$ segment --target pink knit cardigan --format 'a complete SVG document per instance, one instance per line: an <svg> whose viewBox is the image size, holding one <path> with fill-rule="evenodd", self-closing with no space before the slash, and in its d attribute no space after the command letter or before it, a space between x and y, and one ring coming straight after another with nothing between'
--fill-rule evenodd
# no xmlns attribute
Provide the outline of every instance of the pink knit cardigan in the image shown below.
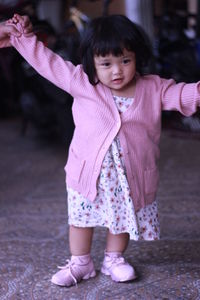
<svg viewBox="0 0 200 300"><path fill-rule="evenodd" d="M97 182L103 160L105 155L115 136L118 134L123 151L128 180L131 190L131 194L136 210L137 210L151 203L155 200L159 177L158 166L158 161L160 153L159 148L159 143L161 131L161 114L162 110L176 110L187 116L192 115L200 104L200 90L199 83L190 84L180 83L176 84L173 80L167 80L155 75L142 76L137 76L135 96L134 101L127 111L119 115L118 111L114 102L110 89L100 83L93 87L89 82L86 74L85 74L81 65L75 66L70 62L64 60L59 56L44 46L34 35L27 38L22 35L21 38L11 37L11 43L24 58L43 76L62 89L69 93L74 97L74 101L72 109L75 126L75 130L69 150L68 159L65 168L67 186L79 192L85 197L92 201L95 199L97 191Z"/></svg>

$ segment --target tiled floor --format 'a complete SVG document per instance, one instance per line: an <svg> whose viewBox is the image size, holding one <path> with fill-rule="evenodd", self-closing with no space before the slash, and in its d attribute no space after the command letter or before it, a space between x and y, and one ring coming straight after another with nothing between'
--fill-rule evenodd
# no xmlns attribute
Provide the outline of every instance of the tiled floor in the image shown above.
<svg viewBox="0 0 200 300"><path fill-rule="evenodd" d="M56 271L57 265L63 265L69 254L67 235L67 220L64 165L67 157L67 150L64 146L39 138L34 131L29 129L25 137L20 137L20 126L19 121L0 121L0 269L0 300L27 300L77 300L81 299L120 300L178 299L183 300L200 299L200 140L178 135L172 136L164 131L161 141L161 159L160 164L161 178L158 194L162 239L158 242L131 242L125 256L135 267L139 276L135 282L118 284L98 272L97 277L70 288L63 288L55 286L50 283L51 275ZM105 241L105 231L98 227L95 232L94 241L92 252L97 270L100 269Z"/></svg>

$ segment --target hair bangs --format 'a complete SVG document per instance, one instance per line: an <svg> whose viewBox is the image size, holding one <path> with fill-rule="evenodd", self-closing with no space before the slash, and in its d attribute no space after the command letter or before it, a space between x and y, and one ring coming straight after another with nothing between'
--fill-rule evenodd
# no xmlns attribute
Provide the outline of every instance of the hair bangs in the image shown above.
<svg viewBox="0 0 200 300"><path fill-rule="evenodd" d="M123 54L123 51L125 47L127 50L131 50L131 46L128 40L115 29L117 28L113 28L112 24L109 25L112 25L108 27L108 26L99 28L98 33L96 35L92 45L93 50L93 54L99 56L105 56L109 54L113 54L115 56L119 56Z"/></svg>
<svg viewBox="0 0 200 300"><path fill-rule="evenodd" d="M118 56L122 55L124 46L119 40L112 37L112 38L108 37L110 38L102 40L100 39L95 41L94 45L93 46L93 54L97 56L105 56L109 54L113 54L114 56Z"/></svg>

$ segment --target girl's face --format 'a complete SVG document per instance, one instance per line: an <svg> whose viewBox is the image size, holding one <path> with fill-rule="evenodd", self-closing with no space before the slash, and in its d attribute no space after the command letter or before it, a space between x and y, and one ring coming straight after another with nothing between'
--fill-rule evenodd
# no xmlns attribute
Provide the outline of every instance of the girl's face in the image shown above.
<svg viewBox="0 0 200 300"><path fill-rule="evenodd" d="M97 77L100 82L111 89L112 93L119 96L132 96L134 95L130 93L134 90L135 83L134 79L136 72L136 64L135 53L124 49L122 55L118 56L114 56L113 54L109 54L105 56L95 56L94 59Z"/></svg>

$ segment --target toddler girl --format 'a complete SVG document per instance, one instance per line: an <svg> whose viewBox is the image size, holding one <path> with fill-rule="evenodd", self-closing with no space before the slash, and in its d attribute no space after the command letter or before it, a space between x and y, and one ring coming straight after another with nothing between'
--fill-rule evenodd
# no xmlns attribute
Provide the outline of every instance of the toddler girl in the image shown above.
<svg viewBox="0 0 200 300"><path fill-rule="evenodd" d="M154 240L159 239L159 226L156 197L159 176L158 172L159 144L161 129L161 118L162 110L177 110L187 116L192 115L200 104L200 83L189 84L183 83L176 84L173 79L167 80L155 75L144 75L144 69L148 64L151 54L149 45L141 30L125 16L119 15L114 15L98 18L91 21L84 35L81 46L81 65L75 66L70 61L65 61L38 41L35 35L27 37L22 33L25 28L23 17L16 15L8 22L6 26L15 26L21 34L20 38L11 34L10 42L33 67L43 76L73 96L74 100L72 109L75 126L75 130L69 150L67 163L65 168L68 199L69 225L69 240L71 257L67 264L52 277L52 283L63 286L71 286L84 279L88 279L96 274L93 262L90 254L94 227L101 226L107 228L107 236L105 254L101 270L105 275L109 275L114 281L121 282L135 279L136 275L133 267L124 259L123 254L128 245L129 239L136 240Z"/></svg>

